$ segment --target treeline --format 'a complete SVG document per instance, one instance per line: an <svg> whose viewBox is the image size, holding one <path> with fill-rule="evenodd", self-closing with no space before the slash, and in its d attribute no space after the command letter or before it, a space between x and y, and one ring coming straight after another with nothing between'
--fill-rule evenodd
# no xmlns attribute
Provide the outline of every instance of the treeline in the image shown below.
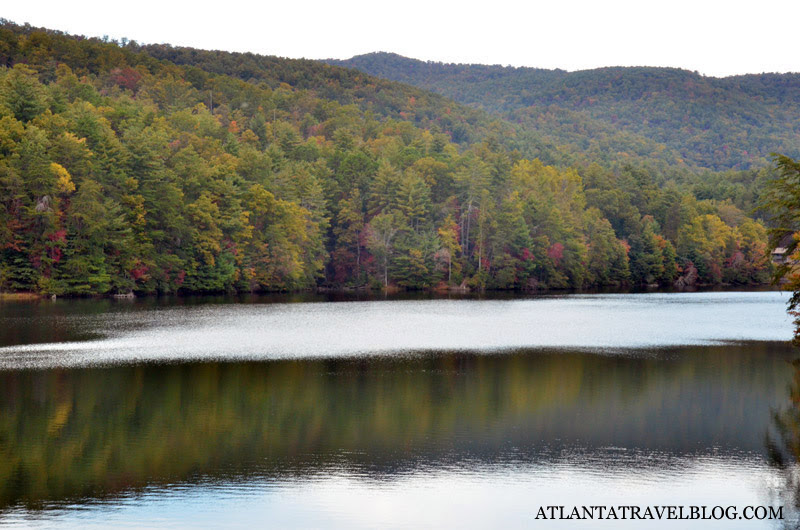
<svg viewBox="0 0 800 530"><path fill-rule="evenodd" d="M414 60L390 53L372 53L329 63L356 68L364 72L428 89L519 123L525 131L558 141L574 157L580 157L588 146L580 140L589 138L603 148L591 152L621 163L645 160L654 165L721 170L735 169L742 170L768 166L770 152L781 152L791 156L800 156L800 74L761 74L714 78L675 68L633 67L601 68L576 72L482 65L447 64ZM581 136L580 129L592 129L591 136Z"/></svg>
<svg viewBox="0 0 800 530"><path fill-rule="evenodd" d="M409 121L422 128L446 134L456 143L466 145L490 136L497 138L506 146L512 145L516 132L515 127L482 111L457 103L441 95L411 86L364 74L356 70L332 66L309 60L291 60L248 53L235 53L159 45L142 45L124 38L121 42L70 36L58 31L19 25L0 19L0 64L10 67L17 63L36 65L41 79L48 83L55 80L57 64L66 64L79 76L98 74L122 66L164 77L205 93L203 101L208 107L227 99L233 108L247 101L248 93L239 94L239 99L232 99L230 83L235 79L246 81L252 85L270 90L271 96L265 99L263 108L267 113L298 112L304 115L302 125L307 129L320 121L308 106L294 107L294 100L301 94L306 94L314 101L320 99L344 105L354 105L361 111L382 117ZM135 89L136 79L128 79L121 86Z"/></svg>
<svg viewBox="0 0 800 530"><path fill-rule="evenodd" d="M458 118L467 135L463 137L439 117L458 111L457 103L428 113L429 122L393 111L375 112L374 98L416 104L362 73L365 85L346 89L364 96L350 105L318 94L309 87L266 83L267 73L254 73L249 81L154 58L135 45L76 38L6 23L0 31L0 55L8 66L0 71L0 289L62 294L252 291L305 289L320 286L430 288L447 285L499 289L570 288L628 284L758 283L767 280L769 267L764 226L743 213L752 198L736 186L698 198L692 183L670 181L659 173L631 167L608 170L596 164L582 169L558 167L525 158L491 130L509 126ZM270 58L286 72L304 72L308 62ZM330 68L332 86L341 81L337 68Z"/></svg>

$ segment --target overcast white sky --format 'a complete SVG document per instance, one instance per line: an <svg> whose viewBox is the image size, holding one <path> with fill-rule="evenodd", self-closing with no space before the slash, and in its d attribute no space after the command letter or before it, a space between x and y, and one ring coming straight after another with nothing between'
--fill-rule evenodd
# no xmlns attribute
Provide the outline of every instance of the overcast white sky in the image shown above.
<svg viewBox="0 0 800 530"><path fill-rule="evenodd" d="M359 0L292 0L249 2L238 0L181 2L138 0L124 2L8 0L0 11L0 18L90 36L126 37L144 43L160 43L293 57L320 58L345 58L373 51L389 51L424 60L527 66L572 70L619 65L675 66L717 76L745 73L800 71L800 45L795 28L800 17L800 0L765 0L739 1L676 0L666 1L639 0L461 1L409 0L390 2Z"/></svg>

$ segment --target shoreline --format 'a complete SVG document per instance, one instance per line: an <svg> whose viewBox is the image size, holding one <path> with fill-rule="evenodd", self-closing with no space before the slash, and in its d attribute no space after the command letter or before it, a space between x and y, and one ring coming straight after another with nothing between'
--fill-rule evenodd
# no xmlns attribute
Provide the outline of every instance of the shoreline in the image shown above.
<svg viewBox="0 0 800 530"><path fill-rule="evenodd" d="M742 292L785 291L780 285L770 284L735 285L728 284L716 285L707 284L681 288L670 286L648 286L626 287L614 286L580 289L503 290L495 289L478 290L460 287L441 289L410 290L394 288L376 290L367 288L332 288L320 287L312 289L281 291L235 292L191 292L136 294L132 293L122 294L56 295L42 294L28 291L10 292L0 292L0 304L7 302L33 302L63 300L108 300L121 301L183 299L187 300L215 298L238 299L297 297L330 297L334 299L364 298L368 299L421 298L473 298L477 297L500 298L522 298L534 296L549 296L607 294L674 293L709 292Z"/></svg>

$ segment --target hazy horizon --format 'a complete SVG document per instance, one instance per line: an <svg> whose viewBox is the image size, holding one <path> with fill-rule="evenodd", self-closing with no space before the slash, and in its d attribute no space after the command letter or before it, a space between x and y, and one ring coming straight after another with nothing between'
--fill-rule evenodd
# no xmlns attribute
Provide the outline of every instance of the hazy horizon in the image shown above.
<svg viewBox="0 0 800 530"><path fill-rule="evenodd" d="M800 62L791 32L777 31L766 22L779 13L782 19L796 19L800 14L800 3L772 0L762 4L756 12L746 2L726 3L723 8L681 0L668 6L644 5L628 0L617 0L600 6L583 0L572 0L558 5L498 3L487 11L481 3L433 4L412 0L399 9L393 5L376 5L360 0L352 0L334 6L320 1L301 6L275 4L253 6L233 0L224 12L198 9L196 4L168 4L145 0L122 16L100 16L108 11L108 4L95 0L66 4L50 1L6 6L0 16L16 23L62 31L71 34L119 40L125 38L142 43L167 43L175 46L316 60L346 59L383 50L413 59L451 64L475 64L577 71L597 68L641 66L678 68L714 77L748 74L800 72Z"/></svg>
<svg viewBox="0 0 800 530"><path fill-rule="evenodd" d="M120 41L125 38L140 45L170 45L176 47L185 47L211 51L216 51L238 53L251 53L264 56L273 56L288 59L323 61L345 61L364 56L381 54L394 55L407 59L427 63L434 63L446 65L473 66L483 66L521 69L525 68L539 70L577 72L608 68L668 68L694 72L707 77L721 78L745 75L778 74L787 74L800 73L800 70L748 72L723 75L708 74L685 66L675 65L631 64L606 64L584 68L570 69L558 66L548 67L529 65L477 62L452 61L409 56L390 50L374 50L343 57L293 57L265 52L261 52L246 50L231 50L219 48L202 47L189 44L177 44L169 41L147 42L126 36L94 35L68 31L53 27L6 19L13 23L21 25L28 24L33 27L38 27L50 30L61 31L70 35L91 38L107 38L111 41Z"/></svg>
<svg viewBox="0 0 800 530"><path fill-rule="evenodd" d="M319 59L303 58L296 58L323 61L347 61L358 57L381 54L396 55L406 59L428 63L462 66L479 66L556 71L564 71L570 73L611 68L656 68L675 69L697 73L705 77L722 78L746 75L779 74L799 74L800 70L735 73L724 75L714 75L708 74L682 66L674 65L632 64L627 65L619 64L607 64L588 68L570 69L559 67L544 67L525 65L519 65L495 63L455 62L406 56L392 51L379 50L370 52L361 53L348 57L328 57Z"/></svg>

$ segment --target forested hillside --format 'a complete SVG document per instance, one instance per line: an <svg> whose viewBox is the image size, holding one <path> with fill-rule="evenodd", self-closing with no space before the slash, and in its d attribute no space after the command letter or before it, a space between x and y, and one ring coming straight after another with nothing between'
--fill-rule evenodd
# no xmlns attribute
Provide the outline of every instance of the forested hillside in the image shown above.
<svg viewBox="0 0 800 530"><path fill-rule="evenodd" d="M89 39L4 22L0 28L0 289L67 294L256 291L336 287L394 286L413 289L463 285L475 288L522 289L654 284L753 283L767 279L766 230L761 222L748 217L764 172L674 174L632 165L588 162L574 167L552 161L570 155L547 137L532 138L519 126L420 89L316 62Z"/></svg>
<svg viewBox="0 0 800 530"><path fill-rule="evenodd" d="M764 74L714 78L675 68L619 67L572 72L496 66L447 64L419 61L388 53L373 53L342 61L332 60L328 63L356 68L367 73L428 89L519 123L527 130L552 139L581 160L586 153L595 158L601 156L613 163L649 159L656 165L666 164L718 170L764 167L771 152L780 152L792 156L800 155L800 74Z"/></svg>

